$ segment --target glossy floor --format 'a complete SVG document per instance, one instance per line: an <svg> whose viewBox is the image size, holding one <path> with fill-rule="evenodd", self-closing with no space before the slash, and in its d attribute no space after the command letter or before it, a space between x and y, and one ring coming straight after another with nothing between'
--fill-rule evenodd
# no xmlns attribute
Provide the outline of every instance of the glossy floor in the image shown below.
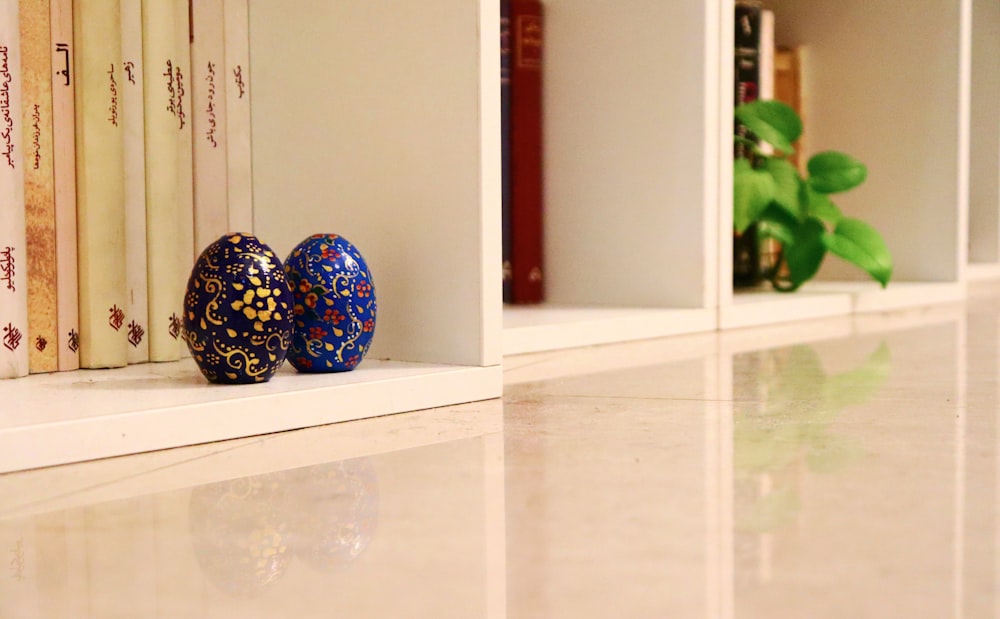
<svg viewBox="0 0 1000 619"><path fill-rule="evenodd" d="M988 290L964 305L508 358L506 399L257 438L2 476L0 482L0 619L209 618L540 618L1000 618L1000 296Z"/></svg>

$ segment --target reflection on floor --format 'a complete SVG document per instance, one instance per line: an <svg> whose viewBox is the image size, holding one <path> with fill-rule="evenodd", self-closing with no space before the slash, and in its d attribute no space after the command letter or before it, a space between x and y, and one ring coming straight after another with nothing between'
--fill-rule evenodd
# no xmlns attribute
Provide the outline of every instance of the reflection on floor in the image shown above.
<svg viewBox="0 0 1000 619"><path fill-rule="evenodd" d="M366 617L527 619L628 617L773 618L949 617L1000 619L1000 307L993 292L959 305L508 358L506 398L494 401L145 455L0 476L0 619Z"/></svg>

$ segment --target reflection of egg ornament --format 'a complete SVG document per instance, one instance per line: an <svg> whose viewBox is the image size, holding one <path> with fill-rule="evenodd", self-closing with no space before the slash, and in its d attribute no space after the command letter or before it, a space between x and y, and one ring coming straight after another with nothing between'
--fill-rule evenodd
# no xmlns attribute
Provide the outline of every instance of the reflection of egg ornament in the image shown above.
<svg viewBox="0 0 1000 619"><path fill-rule="evenodd" d="M291 529L290 544L297 556L315 570L331 572L348 566L366 550L374 537L379 515L379 491L375 469L367 458L325 464L292 471L288 489L296 508L289 519Z"/></svg>
<svg viewBox="0 0 1000 619"><path fill-rule="evenodd" d="M292 331L292 298L281 262L270 248L255 237L247 234L230 234L222 237L207 247L196 262L190 275L184 299L184 326L187 345L202 373L209 381L220 383L254 383L268 381L283 363L290 343Z"/></svg>
<svg viewBox="0 0 1000 619"><path fill-rule="evenodd" d="M286 573L292 554L289 544L290 532L285 519L288 513L288 496L279 474L268 474L215 483L195 488L192 492L190 507L191 534L196 558L211 582L230 594L244 596L257 593L273 584Z"/></svg>
<svg viewBox="0 0 1000 619"><path fill-rule="evenodd" d="M376 301L374 283L368 265L357 248L344 238L334 234L318 234L306 239L293 250L285 262L285 271L293 293L293 336L287 359L301 372L339 372L353 370L368 352L374 334L376 315Z"/></svg>

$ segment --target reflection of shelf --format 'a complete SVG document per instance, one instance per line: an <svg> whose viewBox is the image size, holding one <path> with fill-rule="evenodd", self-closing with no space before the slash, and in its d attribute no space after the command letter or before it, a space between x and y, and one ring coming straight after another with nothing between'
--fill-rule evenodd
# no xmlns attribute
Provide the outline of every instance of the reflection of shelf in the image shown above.
<svg viewBox="0 0 1000 619"><path fill-rule="evenodd" d="M269 384L237 386L209 386L190 360L175 363L142 365L116 370L75 372L41 375L0 383L0 472L52 465L282 431L495 397L501 391L501 367L474 367L368 361L351 373L327 375L298 374L286 366Z"/></svg>
<svg viewBox="0 0 1000 619"><path fill-rule="evenodd" d="M232 479L399 451L498 433L502 432L502 406L499 400L491 400L474 409L466 407L458 418L452 407L423 411L419 416L395 415L368 420L363 424L337 424L305 431L281 433L249 439L158 451L127 459L114 458L82 463L69 467L39 469L0 477L0 520L165 492Z"/></svg>
<svg viewBox="0 0 1000 619"><path fill-rule="evenodd" d="M542 305L538 306L508 306L504 308L504 354L508 355L626 341L708 331L715 329L715 311L706 309L633 309Z"/></svg>

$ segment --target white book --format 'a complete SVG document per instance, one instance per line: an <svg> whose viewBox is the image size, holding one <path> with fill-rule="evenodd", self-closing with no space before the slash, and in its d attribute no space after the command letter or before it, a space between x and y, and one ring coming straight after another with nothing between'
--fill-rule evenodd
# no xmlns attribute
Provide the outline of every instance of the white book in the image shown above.
<svg viewBox="0 0 1000 619"><path fill-rule="evenodd" d="M180 138L180 124L184 116L180 90L177 83L178 58L174 3L161 0L142 0L143 58L145 74L144 99L148 283L150 361L174 361L180 358L180 338L173 319L179 315L182 298L182 262L191 253L182 251L180 191L178 187L178 173Z"/></svg>
<svg viewBox="0 0 1000 619"><path fill-rule="evenodd" d="M0 0L0 378L13 378L27 375L29 370L29 338L27 323L27 269L23 153L21 102L19 4L17 0Z"/></svg>
<svg viewBox="0 0 1000 619"><path fill-rule="evenodd" d="M228 208L226 100L225 29L223 0L200 0L192 5L192 42L193 100L195 252L200 253L210 244L229 231Z"/></svg>
<svg viewBox="0 0 1000 619"><path fill-rule="evenodd" d="M249 17L248 0L225 0L225 51L227 80L226 99L227 107L229 231L253 233L253 199L252 176L250 93L251 85L250 78Z"/></svg>
<svg viewBox="0 0 1000 619"><path fill-rule="evenodd" d="M129 344L128 357L129 365L149 361L147 261L146 226L145 151L143 93L142 0L121 0L122 36L122 48L124 75L122 97L125 161L126 241L126 274L128 293L126 312Z"/></svg>

